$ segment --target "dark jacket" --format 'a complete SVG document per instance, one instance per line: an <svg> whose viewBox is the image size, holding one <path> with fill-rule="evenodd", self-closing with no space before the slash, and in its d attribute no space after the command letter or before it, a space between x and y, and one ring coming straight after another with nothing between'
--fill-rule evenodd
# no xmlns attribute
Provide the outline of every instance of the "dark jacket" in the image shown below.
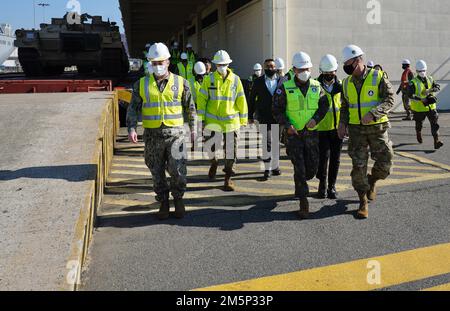
<svg viewBox="0 0 450 311"><path fill-rule="evenodd" d="M273 116L272 109L273 98L270 92L267 88L265 81L265 74L255 80L249 98L249 118L253 119L255 114L257 120L262 124L277 124Z"/></svg>

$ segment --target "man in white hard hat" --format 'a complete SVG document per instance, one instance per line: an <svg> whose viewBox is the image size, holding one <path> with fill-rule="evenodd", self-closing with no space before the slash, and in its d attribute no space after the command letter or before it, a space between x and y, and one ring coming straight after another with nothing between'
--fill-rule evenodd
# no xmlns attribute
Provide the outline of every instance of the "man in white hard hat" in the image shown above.
<svg viewBox="0 0 450 311"><path fill-rule="evenodd" d="M339 136L337 132L340 120L340 113L342 86L341 81L337 78L336 74L338 67L337 58L330 54L328 54L321 58L319 70L321 74L318 79L325 93L324 100L326 99L329 107L327 114L318 126L319 138L319 149L320 153L319 164L319 168L316 176L319 180L318 198L322 199L326 197L330 199L337 199L336 184L339 170L341 153L343 141Z"/></svg>
<svg viewBox="0 0 450 311"><path fill-rule="evenodd" d="M232 62L228 53L223 50L219 50L215 55L213 61L217 68L217 70L204 78L202 86L200 90L197 102L199 120L203 121L208 139L205 144L207 148L211 148L211 166L208 174L210 179L215 179L218 166L218 162L215 153L216 145L221 145L223 139L225 141L224 145L225 153L225 174L224 191L235 191L235 186L231 179L234 165L237 159L237 153L240 128L247 125L248 121L248 109L243 87L240 78L229 69L229 66Z"/></svg>
<svg viewBox="0 0 450 311"><path fill-rule="evenodd" d="M432 76L427 74L427 63L423 60L419 60L416 65L417 76L411 80L407 91L408 95L411 99L411 109L413 113L416 126L417 141L421 144L423 143L422 133L423 123L426 117L430 121L432 135L434 139L434 147L436 150L441 148L443 145L439 138L439 129L438 118L436 93L440 91L440 85L436 83Z"/></svg>
<svg viewBox="0 0 450 311"><path fill-rule="evenodd" d="M248 101L250 94L252 90L253 86L255 80L262 76L262 65L258 63L256 63L253 67L253 73L247 80L244 86L244 89L247 100Z"/></svg>
<svg viewBox="0 0 450 311"><path fill-rule="evenodd" d="M196 54L193 49L193 45L190 43L189 42L186 46L186 52L188 57L188 61L194 64L196 63L197 58Z"/></svg>
<svg viewBox="0 0 450 311"><path fill-rule="evenodd" d="M375 64L374 61L371 60L367 62L367 67L370 69L374 68Z"/></svg>
<svg viewBox="0 0 450 311"><path fill-rule="evenodd" d="M170 52L171 56L171 60L172 70L175 68L180 61L181 51L179 47L179 44L176 40L174 43L173 41L172 47Z"/></svg>
<svg viewBox="0 0 450 311"><path fill-rule="evenodd" d="M404 59L402 62L402 69L404 70L402 74L401 81L399 88L396 93L398 96L402 91L402 99L404 108L407 114L405 118L403 120L407 121L412 120L411 115L410 102L408 94L408 87L411 80L414 79L414 75L411 69L410 68L411 63L409 59Z"/></svg>
<svg viewBox="0 0 450 311"><path fill-rule="evenodd" d="M279 127L275 126L277 123L273 116L272 108L273 96L279 85L281 77L277 73L275 62L273 59L267 59L264 63L264 75L254 81L251 93L248 101L249 107L249 112L250 124L257 120L259 125L259 130L262 135L263 149L263 158L265 169L263 180L268 180L273 176L277 176L281 175L279 160L280 149L279 144Z"/></svg>
<svg viewBox="0 0 450 311"><path fill-rule="evenodd" d="M189 81L194 75L193 69L194 65L194 64L189 61L187 53L183 52L180 57L180 61L177 65L177 69L176 69L175 73L179 75L185 79Z"/></svg>
<svg viewBox="0 0 450 311"><path fill-rule="evenodd" d="M323 93L319 82L311 78L311 72L313 65L310 57L306 52L301 52L294 55L293 62L295 76L290 80L285 81L281 87L275 93L274 98L273 109L274 117L278 122L287 132L287 152L293 164L294 168L295 194L300 200L300 209L297 215L302 219L308 218L309 214L309 203L307 197L309 193L309 189L307 181L313 179L317 173L319 162L319 138L316 130L317 126L327 113L328 109L328 103L324 100L320 100Z"/></svg>
<svg viewBox="0 0 450 311"><path fill-rule="evenodd" d="M145 162L150 170L153 181L153 188L156 194L156 200L161 203L157 217L162 220L169 218L169 192L171 192L174 199L175 211L175 217L182 218L185 214L185 209L183 198L186 188L186 177L187 173L186 162L186 152L183 148L186 134L184 123L183 112L185 111L188 116L191 133L191 140L194 141L195 114L196 114L195 104L192 99L188 81L172 73L168 70L170 63L170 54L168 48L162 43L155 43L149 50L148 57L152 64L154 74L143 77L134 84L132 99L127 112L128 139L133 143L138 143L137 127L138 115L142 114L144 132L143 137L145 144ZM170 186L166 178L166 169L171 177ZM174 150L182 150L181 154L175 154Z"/></svg>
<svg viewBox="0 0 450 311"><path fill-rule="evenodd" d="M195 103L197 104L197 98L204 79L204 77L206 74L206 66L203 62L199 61L194 66L194 68L195 76L191 77L191 79L189 80L191 88L192 97L193 97Z"/></svg>
<svg viewBox="0 0 450 311"><path fill-rule="evenodd" d="M349 139L348 153L352 159L353 169L351 174L353 187L357 191L360 201L357 217L364 219L368 217L368 201L374 201L376 197L376 182L387 178L390 174L392 165L393 153L392 143L389 138L388 131L390 127L388 115L395 103L393 88L386 75L383 71L367 68L364 63L363 58L364 53L361 48L355 45L348 45L343 51L344 71L349 75L343 82L343 93L341 97L341 118L338 132L341 139L348 133ZM372 158L375 162L370 175L367 174L368 167L369 149Z"/></svg>
<svg viewBox="0 0 450 311"><path fill-rule="evenodd" d="M281 77L285 76L284 75L285 63L283 59L278 57L278 58L275 59L275 63L277 71L277 74Z"/></svg>

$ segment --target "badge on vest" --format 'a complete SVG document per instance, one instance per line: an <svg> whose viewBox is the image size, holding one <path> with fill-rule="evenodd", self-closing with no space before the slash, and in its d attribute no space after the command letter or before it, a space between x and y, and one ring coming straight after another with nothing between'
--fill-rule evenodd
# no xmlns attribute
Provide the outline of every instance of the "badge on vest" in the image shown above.
<svg viewBox="0 0 450 311"><path fill-rule="evenodd" d="M281 95L282 94L282 90L280 89L279 88L276 92L276 94Z"/></svg>
<svg viewBox="0 0 450 311"><path fill-rule="evenodd" d="M371 89L368 93L369 96L373 96L374 95L374 91L372 90Z"/></svg>
<svg viewBox="0 0 450 311"><path fill-rule="evenodd" d="M312 87L311 89L313 93L317 93L318 90L317 87Z"/></svg>
<svg viewBox="0 0 450 311"><path fill-rule="evenodd" d="M175 85L173 86L172 86L171 90L175 92L179 90L178 89Z"/></svg>

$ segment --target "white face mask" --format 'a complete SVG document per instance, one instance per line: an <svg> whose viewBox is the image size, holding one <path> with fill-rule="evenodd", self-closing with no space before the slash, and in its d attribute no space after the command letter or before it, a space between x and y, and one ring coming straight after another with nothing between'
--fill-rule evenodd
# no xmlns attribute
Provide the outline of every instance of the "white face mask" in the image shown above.
<svg viewBox="0 0 450 311"><path fill-rule="evenodd" d="M308 71L304 71L298 74L297 75L298 79L303 82L304 82L308 81L311 75L312 74Z"/></svg>
<svg viewBox="0 0 450 311"><path fill-rule="evenodd" d="M419 77L424 78L426 77L426 72L420 72L418 73Z"/></svg>
<svg viewBox="0 0 450 311"><path fill-rule="evenodd" d="M257 70L256 72L255 70L255 74L258 78L259 77L262 75L262 71L261 70Z"/></svg>
<svg viewBox="0 0 450 311"><path fill-rule="evenodd" d="M227 73L228 67L229 66L219 66L221 67L217 67L217 72L218 70L219 74L223 75Z"/></svg>
<svg viewBox="0 0 450 311"><path fill-rule="evenodd" d="M167 72L167 67L164 65L158 65L156 66L152 66L153 68L154 74L159 77L164 76Z"/></svg>

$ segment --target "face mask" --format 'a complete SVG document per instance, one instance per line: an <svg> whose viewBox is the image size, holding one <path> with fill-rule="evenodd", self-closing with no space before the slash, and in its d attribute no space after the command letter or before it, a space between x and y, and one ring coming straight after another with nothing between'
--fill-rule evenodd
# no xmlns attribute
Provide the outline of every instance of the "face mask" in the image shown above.
<svg viewBox="0 0 450 311"><path fill-rule="evenodd" d="M260 77L262 75L262 71L260 70L258 70L254 72L255 76Z"/></svg>
<svg viewBox="0 0 450 311"><path fill-rule="evenodd" d="M298 74L297 73L297 77L300 81L304 82L307 82L309 79L311 75L312 74L308 71L304 71L302 72Z"/></svg>
<svg viewBox="0 0 450 311"><path fill-rule="evenodd" d="M229 66L219 66L221 67L217 67L217 71L222 75L225 75L227 73L228 67Z"/></svg>
<svg viewBox="0 0 450 311"><path fill-rule="evenodd" d="M277 70L273 70L267 69L265 71L265 75L270 78L272 78L277 72Z"/></svg>
<svg viewBox="0 0 450 311"><path fill-rule="evenodd" d="M347 65L343 65L345 66L343 68L345 73L349 75L352 75L355 70L355 67L353 66L356 61L355 59L351 64Z"/></svg>
<svg viewBox="0 0 450 311"><path fill-rule="evenodd" d="M402 69L406 70L409 66L408 65L404 65L403 64Z"/></svg>
<svg viewBox="0 0 450 311"><path fill-rule="evenodd" d="M326 82L331 82L335 79L335 75L333 74L323 74L323 77Z"/></svg>
<svg viewBox="0 0 450 311"><path fill-rule="evenodd" d="M418 73L419 77L424 78L426 78L426 72L420 72Z"/></svg>
<svg viewBox="0 0 450 311"><path fill-rule="evenodd" d="M163 65L156 65L158 66L153 66L153 70L156 76L160 77L165 75L167 72L167 67Z"/></svg>

